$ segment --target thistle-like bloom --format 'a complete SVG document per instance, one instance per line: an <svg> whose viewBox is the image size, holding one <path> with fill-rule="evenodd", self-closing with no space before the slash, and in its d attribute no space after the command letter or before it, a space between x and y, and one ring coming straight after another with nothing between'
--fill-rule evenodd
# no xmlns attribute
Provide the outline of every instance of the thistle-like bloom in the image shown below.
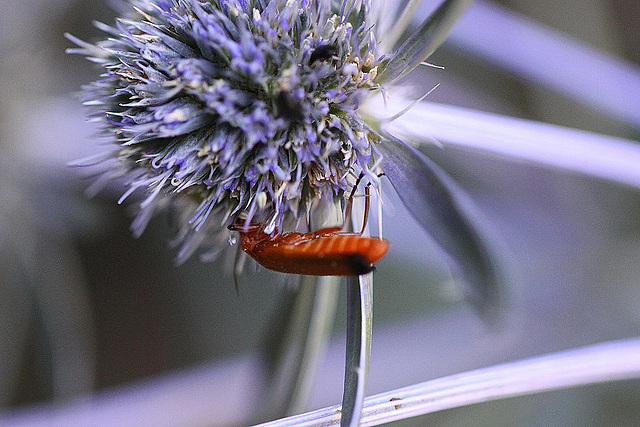
<svg viewBox="0 0 640 427"><path fill-rule="evenodd" d="M105 178L126 177L129 187L122 200L139 187L149 191L133 224L134 233L140 234L154 212L168 204L180 206L182 250L178 256L181 260L219 234L238 212L246 212L249 219L268 220L267 233L281 227L284 219L301 219L313 209L323 209L343 200L351 178L362 173L375 180L377 154L373 146L378 138L356 111L368 93L380 87L374 83L377 56L375 40L364 19L365 4L345 10L345 5L335 1L279 0L269 2L233 0L203 2L196 0L129 0L136 11L127 19L119 19L115 27L97 24L112 37L93 45L69 37L81 47L70 51L86 55L106 70L101 79L85 87L86 103L95 107L94 116L103 122L106 132L117 139L116 150L109 156L117 162L107 170Z"/></svg>
<svg viewBox="0 0 640 427"><path fill-rule="evenodd" d="M93 117L102 123L106 134L117 143L106 160L102 181L124 177L128 186L121 201L139 188L147 192L131 228L139 235L155 212L168 206L176 208L180 229L177 240L182 246L177 256L180 262L200 248L219 251L228 237L226 228L242 212L249 221L264 223L264 232L273 233L327 208L344 205L345 194L361 174L375 184L379 172L384 172L420 225L426 229L447 254L453 271L469 284L471 298L483 308L496 302L499 275L475 218L474 211L447 175L425 156L385 131L384 123L360 108L371 95L386 93L396 81L420 64L433 52L466 5L466 0L448 0L400 46L392 50L408 19L380 13L369 0L130 0L131 15L112 26L96 24L111 37L92 45L68 35L79 47L68 51L83 54L103 68L101 79L85 87L86 103L94 108ZM394 31L385 33L390 53L378 53L375 34L392 26Z"/></svg>
<svg viewBox="0 0 640 427"><path fill-rule="evenodd" d="M115 27L98 24L111 37L94 45L69 36L79 47L69 52L82 54L104 67L103 77L85 88L86 103L94 107L94 116L115 143L102 179L124 178L129 186L121 200L140 188L147 192L132 228L139 235L155 212L168 206L176 208L179 223L180 262L202 246L216 252L225 246L228 228L243 213L247 229L250 223L261 223L265 233L275 233L345 202L345 194L361 176L377 185L379 171L383 171L420 225L430 232L448 256L453 271L469 284L470 296L483 309L495 307L498 274L470 206L447 175L415 148L404 144L384 129L384 122L361 108L372 94L386 93L393 83L424 61L434 51L468 0L448 0L394 51L394 44L409 21L403 13L387 36L388 56L378 52L375 33L389 28L393 15L376 14L369 0L128 0L132 7L131 16L118 20ZM372 315L370 275L346 292L350 309L342 425L357 425L366 379Z"/></svg>

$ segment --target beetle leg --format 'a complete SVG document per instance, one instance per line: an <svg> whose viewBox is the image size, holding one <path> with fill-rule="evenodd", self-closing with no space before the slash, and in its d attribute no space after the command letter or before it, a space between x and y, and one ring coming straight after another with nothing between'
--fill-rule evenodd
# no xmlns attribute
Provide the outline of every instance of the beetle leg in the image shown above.
<svg viewBox="0 0 640 427"><path fill-rule="evenodd" d="M342 230L346 229L348 220L351 214L352 208L353 198L360 182L364 175L365 174L361 172L356 181L347 199L347 205L345 209L344 221L341 228Z"/></svg>
<svg viewBox="0 0 640 427"><path fill-rule="evenodd" d="M368 183L365 187L365 201L364 216L362 226L360 233L361 236L364 232L367 224L370 205L370 191L369 186L370 188L371 183Z"/></svg>

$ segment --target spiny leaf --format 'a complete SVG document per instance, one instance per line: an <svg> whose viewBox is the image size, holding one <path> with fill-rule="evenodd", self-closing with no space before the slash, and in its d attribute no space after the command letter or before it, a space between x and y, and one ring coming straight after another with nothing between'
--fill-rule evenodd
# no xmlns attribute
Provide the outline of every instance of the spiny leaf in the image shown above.
<svg viewBox="0 0 640 427"><path fill-rule="evenodd" d="M393 82L411 71L430 56L442 43L450 30L469 4L471 0L446 0L421 26L418 30L414 33L395 51L391 57L380 66L376 82L381 84Z"/></svg>
<svg viewBox="0 0 640 427"><path fill-rule="evenodd" d="M495 314L500 302L503 282L503 273L495 261L494 249L488 242L488 236L478 218L480 214L461 188L437 165L417 150L396 139L391 137L378 145L384 157L382 168L404 204L415 219L435 241L446 254L453 273L461 278L467 284L471 301L485 314Z"/></svg>

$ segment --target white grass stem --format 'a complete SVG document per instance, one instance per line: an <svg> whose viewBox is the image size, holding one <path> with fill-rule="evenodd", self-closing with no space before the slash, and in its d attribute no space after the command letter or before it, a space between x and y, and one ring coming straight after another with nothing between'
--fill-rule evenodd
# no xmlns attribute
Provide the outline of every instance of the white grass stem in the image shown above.
<svg viewBox="0 0 640 427"><path fill-rule="evenodd" d="M376 425L472 404L566 388L617 380L640 378L640 337L625 340L603 343L590 346L457 374L378 394L365 399L361 419L361 426ZM340 406L334 406L264 424L261 427L308 426L333 426L339 424Z"/></svg>

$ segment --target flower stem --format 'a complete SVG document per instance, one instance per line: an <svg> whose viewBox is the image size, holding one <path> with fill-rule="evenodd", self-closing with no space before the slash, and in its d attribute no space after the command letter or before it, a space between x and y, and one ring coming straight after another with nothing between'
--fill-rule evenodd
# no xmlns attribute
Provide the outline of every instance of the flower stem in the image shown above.
<svg viewBox="0 0 640 427"><path fill-rule="evenodd" d="M365 394L365 390L369 367L371 344L373 308L373 286L372 273L355 277L349 277L347 281L347 328L345 376L342 407L341 426L357 426L359 423Z"/></svg>

